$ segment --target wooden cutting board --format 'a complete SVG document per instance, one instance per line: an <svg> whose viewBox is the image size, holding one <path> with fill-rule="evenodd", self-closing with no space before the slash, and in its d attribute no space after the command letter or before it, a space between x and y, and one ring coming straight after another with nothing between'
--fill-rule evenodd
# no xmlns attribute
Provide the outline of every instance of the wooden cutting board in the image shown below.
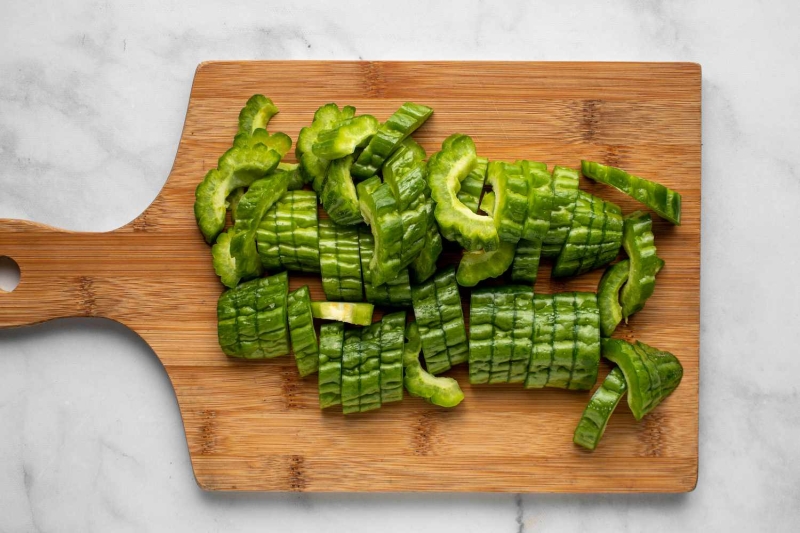
<svg viewBox="0 0 800 533"><path fill-rule="evenodd" d="M346 491L680 492L693 490L697 482L698 434L701 124L701 68L693 63L375 62L264 61L203 63L197 69L175 165L157 200L132 222L110 233L71 233L31 222L0 220L0 254L12 257L21 267L21 281L13 293L0 293L0 327L24 326L64 316L110 317L137 332L157 353L176 391L197 483L207 490ZM330 101L352 105L383 120L406 100L433 106L434 115L414 136L431 154L449 133L471 134L481 155L493 159L529 159L578 168L581 157L604 162L659 181L683 193L683 225L676 228L655 217L656 244L666 264L648 306L617 331L617 337L640 340L677 354L685 369L678 391L638 424L623 403L614 415L597 452L589 453L571 444L573 430L591 394L558 390L525 390L519 385L469 386L465 365L450 372L463 386L466 400L454 410L441 409L412 397L367 414L344 417L337 409L319 412L316 378L299 379L292 357L256 363L229 359L219 349L216 336L216 300L223 289L213 272L209 250L196 226L192 210L195 186L232 142L240 109L254 92L270 96L281 110L269 128L296 137L301 126L309 124L317 107ZM600 270L565 282L549 280L550 263L545 261L535 291L595 290ZM626 213L641 206L615 190L583 180L582 188L619 204ZM323 299L319 277L291 274L291 288L308 284L315 299ZM609 367L603 362L599 384ZM441 263L457 261L451 253Z"/></svg>

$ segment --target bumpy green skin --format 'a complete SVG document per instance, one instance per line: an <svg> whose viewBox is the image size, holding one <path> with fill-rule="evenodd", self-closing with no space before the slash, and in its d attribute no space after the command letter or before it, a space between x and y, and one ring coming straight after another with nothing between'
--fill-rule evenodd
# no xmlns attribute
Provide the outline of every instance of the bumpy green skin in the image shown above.
<svg viewBox="0 0 800 533"><path fill-rule="evenodd" d="M314 327L309 289L306 285L288 294L287 300L289 328L293 351L300 376L304 377L317 372L319 364L319 354L317 338Z"/></svg>
<svg viewBox="0 0 800 533"><path fill-rule="evenodd" d="M541 254L541 240L537 239L531 240L521 239L516 247L512 265L511 280L517 282L526 282L532 285L536 283Z"/></svg>
<svg viewBox="0 0 800 533"><path fill-rule="evenodd" d="M252 147L258 144L262 144L268 148L275 150L283 157L290 151L292 143L291 138L287 135L281 132L270 135L266 129L259 128L255 130L250 134L240 132L234 137L233 146L243 148L248 147Z"/></svg>
<svg viewBox="0 0 800 533"><path fill-rule="evenodd" d="M219 235L215 243L212 247L212 260L215 273L219 276L221 281L226 287L233 288L237 286L241 278L237 273L235 260L231 254L230 249L230 244L234 234L234 228L232 227L225 232Z"/></svg>
<svg viewBox="0 0 800 533"><path fill-rule="evenodd" d="M602 266L615 258L618 253L622 238L622 213L616 205L579 190L573 216L572 225L565 244L555 263L552 273L554 277L561 277L578 275Z"/></svg>
<svg viewBox="0 0 800 533"><path fill-rule="evenodd" d="M230 356L251 359L267 359L289 354L289 335L287 329L287 305L288 279L286 273L281 273L274 276L261 278L244 283L233 289L228 290L220 296L217 307L219 343L224 353Z"/></svg>
<svg viewBox="0 0 800 533"><path fill-rule="evenodd" d="M262 218L255 233L259 256L262 264L268 271L285 269L293 271L320 272L320 255L317 196L313 191L288 191Z"/></svg>
<svg viewBox="0 0 800 533"><path fill-rule="evenodd" d="M571 227L573 213L578 194L579 180L579 175L577 171L564 167L556 166L553 171L552 178L552 205L549 228L543 240L542 257L556 257L561 251Z"/></svg>
<svg viewBox="0 0 800 533"><path fill-rule="evenodd" d="M480 289L472 292L470 310L470 335L469 348L470 384L490 383L522 383L526 377L532 353L532 343L534 317L533 292L530 287L514 286L504 286Z"/></svg>
<svg viewBox="0 0 800 533"><path fill-rule="evenodd" d="M403 231L403 223L397 208L397 204L389 184L381 183L377 175L358 184L359 205L364 219L370 227L374 243L373 256L370 263L371 280L373 287L379 287L391 279L395 279L403 267L401 262Z"/></svg>
<svg viewBox="0 0 800 533"><path fill-rule="evenodd" d="M289 174L285 172L278 172L253 183L241 199L237 207L234 228L234 234L230 246L230 252L235 262L237 275L242 279L246 279L260 275L262 271L262 265L256 245L256 234L260 223L269 209L287 192Z"/></svg>
<svg viewBox="0 0 800 533"><path fill-rule="evenodd" d="M499 161L494 161L489 164L486 181L492 188L494 195L494 204L492 208L492 215L500 241L515 244L522 238L524 224L527 219L529 187L528 180L523 173L521 165L507 163Z"/></svg>
<svg viewBox="0 0 800 533"><path fill-rule="evenodd" d="M336 302L321 301L311 302L311 309L313 317L322 320L332 320L357 325L367 326L371 324L374 311L374 305L370 303Z"/></svg>
<svg viewBox="0 0 800 533"><path fill-rule="evenodd" d="M415 142L409 138L401 144L397 150L384 164L382 168L383 181L390 185L394 196L398 203L398 209L402 211L408 209L411 204L417 202L420 197L424 193L427 186L427 167L424 161L425 151Z"/></svg>
<svg viewBox="0 0 800 533"><path fill-rule="evenodd" d="M600 355L599 312L595 293L569 292L549 295L535 295L534 300L534 318L532 354L525 382L526 388L554 387L575 390L589 390L596 381Z"/></svg>
<svg viewBox="0 0 800 533"><path fill-rule="evenodd" d="M592 268L597 268L606 265L616 259L622 246L623 220L621 209L617 205L603 200L605 223L603 229L603 240L597 250L597 254L592 263Z"/></svg>
<svg viewBox="0 0 800 533"><path fill-rule="evenodd" d="M638 211L625 216L622 242L630 262L630 267L628 279L621 293L622 314L626 321L630 316L643 308L647 299L653 294L655 286L655 276L659 269L659 263L652 230L652 220L649 214Z"/></svg>
<svg viewBox="0 0 800 533"><path fill-rule="evenodd" d="M226 200L232 191L238 188L250 186L254 181L265 176L275 170L281 158L279 153L261 144L258 144L251 148L231 148L220 157L217 168L208 172L195 191L194 213L201 231L206 241L210 244L214 242L218 234L224 230L227 204Z"/></svg>
<svg viewBox="0 0 800 533"><path fill-rule="evenodd" d="M359 201L355 185L350 174L354 156L349 155L330 162L327 173L327 178L321 196L323 207L330 217L336 224L345 226L360 224L363 220L359 206Z"/></svg>
<svg viewBox="0 0 800 533"><path fill-rule="evenodd" d="M593 180L610 185L630 196L652 209L663 218L676 225L680 225L681 213L681 194L662 185L628 173L621 169L604 165L594 162L581 160L581 170L583 175Z"/></svg>
<svg viewBox="0 0 800 533"><path fill-rule="evenodd" d="M404 377L404 384L407 391L412 395L423 398L434 405L449 408L457 406L464 398L463 392L455 379L447 377L435 377L422 368L419 359L419 354L421 350L421 343L419 331L416 322L410 322L406 328L406 342L403 353Z"/></svg>
<svg viewBox="0 0 800 533"><path fill-rule="evenodd" d="M490 217L478 215L472 211L459 200L457 195L460 190L461 181L472 171L477 162L474 142L467 135L455 134L447 138L443 143L441 151L432 155L428 162L428 184L431 190L431 196L436 203L434 214L443 237L452 241L456 241L469 251L484 250L489 251L499 248L499 238L494 222Z"/></svg>
<svg viewBox="0 0 800 533"><path fill-rule="evenodd" d="M405 307L411 305L411 288L408 269L402 269L397 277L378 287L372 285L371 276L367 275L363 277L364 292L366 301L379 305ZM359 243L362 272L369 272L374 249L374 243L372 235L368 230L362 227L359 231Z"/></svg>
<svg viewBox="0 0 800 533"><path fill-rule="evenodd" d="M342 362L342 380L341 399L344 414L363 412L379 408L381 404L380 373L381 335L381 323L377 322L367 327L345 331Z"/></svg>
<svg viewBox="0 0 800 533"><path fill-rule="evenodd" d="M341 400L342 356L344 337L344 324L340 322L324 324L320 327L319 352L319 397L321 409L340 404Z"/></svg>
<svg viewBox="0 0 800 533"><path fill-rule="evenodd" d="M434 111L427 106L406 102L382 124L358 158L352 169L353 175L360 179L366 179L373 176L380 169L384 162L408 136L421 126Z"/></svg>
<svg viewBox="0 0 800 533"><path fill-rule="evenodd" d="M533 347L525 382L525 388L540 388L545 387L549 379L549 375L553 360L553 337L555 326L555 312L553 295L536 294L533 301L534 305L534 325L532 337ZM473 327L471 322L470 327Z"/></svg>
<svg viewBox="0 0 800 533"><path fill-rule="evenodd" d="M381 322L380 378L381 404L403 400L403 355L406 318L406 311L384 315Z"/></svg>
<svg viewBox="0 0 800 533"><path fill-rule="evenodd" d="M602 209L599 217L595 206L600 204L595 201L595 197L579 190L573 211L572 222L562 249L554 265L552 273L553 277L562 277L574 275L578 272L582 259L586 256L593 255L597 251L591 248L590 242L602 240Z"/></svg>
<svg viewBox="0 0 800 533"><path fill-rule="evenodd" d="M304 183L313 183L313 188L318 194L322 192L327 174L329 160L318 157L313 153L313 146L317 141L320 134L335 127L338 122L354 117L355 108L351 106L346 106L340 110L334 102L322 106L316 111L311 125L301 129L299 133L295 153L303 179Z"/></svg>
<svg viewBox="0 0 800 533"><path fill-rule="evenodd" d="M468 357L467 339L460 297L454 269L450 267L441 271L425 283L411 287L413 306L422 341L423 352L428 371L434 375L446 371L452 366L466 361Z"/></svg>
<svg viewBox="0 0 800 533"><path fill-rule="evenodd" d="M409 205L410 206L406 209L399 212L403 228L403 233L401 245L401 253L400 257L401 269L410 265L422 251L425 244L428 227L428 220L433 207L422 192L416 201Z"/></svg>
<svg viewBox="0 0 800 533"><path fill-rule="evenodd" d="M571 390L589 390L596 384L601 351L599 319L599 311L597 303L597 297L595 293L581 292L574 292L574 299L575 314L573 363L567 388Z"/></svg>
<svg viewBox="0 0 800 533"><path fill-rule="evenodd" d="M422 283L429 279L436 271L437 261L443 250L443 245L437 222L434 216L434 204L431 198L426 201L428 216L427 227L423 244L422 249L410 266L415 283Z"/></svg>
<svg viewBox="0 0 800 533"><path fill-rule="evenodd" d="M248 135L252 135L256 130L261 129L266 130L268 124L272 117L278 113L278 109L271 100L260 94L254 94L247 102L245 106L240 112L238 120L239 127L237 133Z"/></svg>
<svg viewBox="0 0 800 533"><path fill-rule="evenodd" d="M320 265L323 289L328 300L362 301L362 271L361 271L357 228L337 226L328 219L320 219L319 224L319 239Z"/></svg>
<svg viewBox="0 0 800 533"><path fill-rule="evenodd" d="M501 242L499 249L491 251L465 252L459 264L456 278L459 285L467 287L472 287L486 279L499 277L511 266L515 256L515 245L507 242Z"/></svg>
<svg viewBox="0 0 800 533"><path fill-rule="evenodd" d="M335 127L320 133L312 147L313 154L319 158L327 160L334 160L353 154L357 148L362 147L376 134L379 124L376 118L370 115L360 115L360 116L343 120L337 123Z"/></svg>
<svg viewBox="0 0 800 533"><path fill-rule="evenodd" d="M474 213L478 212L489 163L487 158L478 157L475 165L471 172L462 180L460 189L457 195L458 200L461 202Z"/></svg>
<svg viewBox="0 0 800 533"><path fill-rule="evenodd" d="M596 390L585 409L574 433L573 442L589 450L595 450L605 431L608 421L628 388L623 374L619 367L615 367L607 376L600 387Z"/></svg>
<svg viewBox="0 0 800 533"><path fill-rule="evenodd" d="M677 388L682 378L683 370L679 360L669 352L658 350L638 341L633 345L618 339L602 339L602 352L604 357L617 364L624 375L628 390L628 404L636 420L640 420L658 405Z"/></svg>
<svg viewBox="0 0 800 533"><path fill-rule="evenodd" d="M522 235L523 239L540 241L546 237L550 224L551 212L553 208L553 195L552 174L548 172L544 163L528 161L523 160L519 162L523 175L528 183L528 207Z"/></svg>
<svg viewBox="0 0 800 533"><path fill-rule="evenodd" d="M625 259L611 266L605 271L598 284L598 305L600 313L600 328L602 337L610 337L623 319L623 311L620 301L620 292L628 279L630 267L629 259ZM657 258L657 273L663 268L665 263L661 258Z"/></svg>

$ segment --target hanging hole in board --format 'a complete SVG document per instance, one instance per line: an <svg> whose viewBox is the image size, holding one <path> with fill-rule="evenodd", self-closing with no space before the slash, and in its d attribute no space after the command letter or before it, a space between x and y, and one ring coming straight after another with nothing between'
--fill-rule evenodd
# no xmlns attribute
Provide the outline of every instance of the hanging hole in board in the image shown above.
<svg viewBox="0 0 800 533"><path fill-rule="evenodd" d="M21 275L19 266L12 258L5 256L0 256L0 292L12 292L19 284Z"/></svg>

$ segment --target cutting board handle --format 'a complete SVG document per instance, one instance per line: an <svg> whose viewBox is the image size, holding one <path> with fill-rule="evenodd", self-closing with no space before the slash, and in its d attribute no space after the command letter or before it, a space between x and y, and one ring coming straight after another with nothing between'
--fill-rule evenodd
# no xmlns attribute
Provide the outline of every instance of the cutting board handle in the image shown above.
<svg viewBox="0 0 800 533"><path fill-rule="evenodd" d="M111 316L109 304L113 302L114 291L125 291L114 278L114 267L124 265L123 246L117 246L133 236L126 228L106 233L85 233L66 231L33 222L16 220L0 219L0 256L8 256L16 262L20 270L20 280L18 286L11 292L0 291L0 328L34 324L57 318L83 316Z"/></svg>

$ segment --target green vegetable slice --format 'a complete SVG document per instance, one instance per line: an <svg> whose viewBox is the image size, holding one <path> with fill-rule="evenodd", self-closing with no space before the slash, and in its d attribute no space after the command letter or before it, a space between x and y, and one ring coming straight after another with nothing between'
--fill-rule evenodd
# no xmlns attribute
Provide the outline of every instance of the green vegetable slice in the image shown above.
<svg viewBox="0 0 800 533"><path fill-rule="evenodd" d="M363 217L369 226L373 236L374 246L373 256L370 263L371 280L373 287L377 287L397 277L402 267L401 261L403 230L403 223L397 209L397 203L388 184L382 183L376 175L369 179L358 184L359 203Z"/></svg>
<svg viewBox="0 0 800 533"><path fill-rule="evenodd" d="M443 245L437 222L434 216L434 204L431 199L427 199L426 204L428 216L426 233L421 251L413 261L410 266L415 283L422 283L429 279L436 271L437 261L443 250Z"/></svg>
<svg viewBox="0 0 800 533"><path fill-rule="evenodd" d="M320 242L318 224L318 210L316 194L311 191L299 190L287 192L263 217L256 231L256 241L261 263L268 270L278 270L282 269L307 272L320 272Z"/></svg>
<svg viewBox="0 0 800 533"><path fill-rule="evenodd" d="M629 260L625 259L609 267L604 273L599 282L597 291L600 316L600 329L602 337L610 337L622 320L623 312L619 300L621 290L628 278L630 266ZM664 267L664 261L658 257L657 273Z"/></svg>
<svg viewBox="0 0 800 533"><path fill-rule="evenodd" d="M601 351L599 321L599 313L596 294L587 292L574 292L575 319L574 326L574 343L573 362L568 383L566 388L573 390L589 390L596 384Z"/></svg>
<svg viewBox="0 0 800 533"><path fill-rule="evenodd" d="M264 129L260 129L253 130L252 134L244 133L239 133L234 137L233 146L242 148L253 147L258 144L262 144L268 148L275 150L283 157L290 151L292 143L291 138L282 132L278 132L271 135Z"/></svg>
<svg viewBox="0 0 800 533"><path fill-rule="evenodd" d="M629 275L629 260L625 259L611 266L605 271L598 284L598 303L600 314L600 329L602 337L610 337L622 320L622 308L619 302L619 294Z"/></svg>
<svg viewBox="0 0 800 533"><path fill-rule="evenodd" d="M278 109L270 99L261 94L256 94L250 97L240 112L238 120L239 127L237 133L248 135L252 135L256 130L261 129L266 130L268 124L272 117L278 113Z"/></svg>
<svg viewBox="0 0 800 533"><path fill-rule="evenodd" d="M460 286L471 287L488 278L496 278L500 276L511 266L515 256L515 251L516 245L506 242L501 242L497 250L489 251L465 252L459 264L457 274L457 281Z"/></svg>
<svg viewBox="0 0 800 533"><path fill-rule="evenodd" d="M379 123L375 117L368 115L360 115L360 116L343 120L337 123L336 126L319 134L312 147L312 152L316 157L327 160L339 159L354 153L357 148L365 145L377 131Z"/></svg>
<svg viewBox="0 0 800 533"><path fill-rule="evenodd" d="M527 282L532 285L535 284L538 274L538 269L540 261L542 244L540 239L529 240L525 239L521 239L516 247L512 265L512 269L511 280L517 282Z"/></svg>
<svg viewBox="0 0 800 533"><path fill-rule="evenodd" d="M647 299L653 294L655 286L655 276L659 268L659 263L652 230L652 220L649 214L637 210L624 218L623 246L629 258L630 264L629 277L621 292L622 315L626 319L643 308Z"/></svg>
<svg viewBox="0 0 800 533"><path fill-rule="evenodd" d="M466 361L468 357L467 339L460 296L455 277L455 270L451 267L439 272L431 279L422 284L412 287L412 301L417 323L419 327L427 370L433 375L446 371L452 366Z"/></svg>
<svg viewBox="0 0 800 533"><path fill-rule="evenodd" d="M523 239L531 241L540 241L546 237L550 226L551 213L553 208L553 193L552 176L544 163L528 161L523 160L518 163L527 182L529 187L527 216L525 220L522 235Z"/></svg>
<svg viewBox="0 0 800 533"><path fill-rule="evenodd" d="M219 235L216 241L212 247L212 261L215 272L221 279L221 282L227 287L232 288L236 287L241 279L236 270L236 263L230 251L230 244L234 234L234 228L232 227L225 232Z"/></svg>
<svg viewBox="0 0 800 533"><path fill-rule="evenodd" d="M360 155L357 161L353 166L353 175L361 179L365 179L373 176L380 169L384 162L408 136L421 126L430 116L433 110L427 106L406 102L379 127L367 146Z"/></svg>
<svg viewBox="0 0 800 533"><path fill-rule="evenodd" d="M623 374L619 367L614 367L609 373L599 388L596 390L585 409L574 433L573 442L589 450L595 450L605 431L608 421L628 388Z"/></svg>
<svg viewBox="0 0 800 533"><path fill-rule="evenodd" d="M532 351L533 323L534 319L533 292L529 287L515 286L504 286L480 289L472 292L470 311L470 341L469 345L470 375L470 383L520 383L525 380Z"/></svg>
<svg viewBox="0 0 800 533"><path fill-rule="evenodd" d="M232 191L238 188L249 186L256 180L265 176L277 168L281 155L259 143L251 148L231 148L220 157L217 168L208 172L203 180L196 188L194 210L198 225L206 241L211 244L224 229L227 206L226 200Z"/></svg>
<svg viewBox="0 0 800 533"><path fill-rule="evenodd" d="M474 143L467 135L453 134L443 142L441 151L432 155L428 162L428 184L431 190L431 195L436 204L435 217L442 235L448 240L456 241L469 251L485 250L490 251L499 248L499 237L493 221L490 217L478 215L472 211L457 198L461 182L473 169L477 162Z"/></svg>
<svg viewBox="0 0 800 533"><path fill-rule="evenodd" d="M239 202L236 212L236 218L234 226L234 234L230 244L230 252L235 262L237 275L241 278L246 279L260 275L262 271L262 265L256 245L256 235L260 222L267 212L287 191L289 174L285 172L278 172L266 178L257 181L252 184Z"/></svg>
<svg viewBox="0 0 800 533"><path fill-rule="evenodd" d="M682 378L683 370L679 360L671 353L659 350L637 341L635 346L619 339L602 339L602 353L604 357L617 364L624 375L628 390L628 404L636 420L640 420L658 405L677 388Z"/></svg>
<svg viewBox="0 0 800 533"><path fill-rule="evenodd" d="M409 138L402 143L391 157L383 164L382 173L384 182L389 184L392 189L393 194L398 203L398 209L402 211L408 209L409 205L418 200L420 195L424 193L427 186L427 167L424 161L425 151L413 139Z"/></svg>
<svg viewBox="0 0 800 533"><path fill-rule="evenodd" d="M458 200L474 213L478 211L485 181L489 162L487 158L478 157L475 166L466 177L462 180L460 189L457 195Z"/></svg>
<svg viewBox="0 0 800 533"><path fill-rule="evenodd" d="M316 111L311 125L301 129L298 136L295 154L300 166L301 174L305 183L313 183L313 187L316 192L321 194L327 174L329 160L318 157L313 153L313 146L317 141L320 134L335 127L341 121L353 117L355 113L355 108L351 106L346 106L340 110L334 102L322 106Z"/></svg>
<svg viewBox="0 0 800 533"><path fill-rule="evenodd" d="M394 306L411 306L411 288L408 269L402 269L397 277L378 287L373 286L369 275L364 275L363 282L366 301L379 305ZM359 243L362 272L370 272L369 265L373 257L374 243L372 234L362 226L359 230Z"/></svg>
<svg viewBox="0 0 800 533"><path fill-rule="evenodd" d="M449 408L457 406L464 398L463 392L455 379L447 377L435 377L423 369L419 360L419 354L421 350L421 341L418 327L416 322L410 322L406 328L406 342L403 354L404 374L404 384L407 391L412 395L423 398L432 404Z"/></svg>
<svg viewBox="0 0 800 533"><path fill-rule="evenodd" d="M304 286L288 294L287 302L288 308L288 321L292 347L300 376L304 377L313 373L317 372L319 363L319 353L316 333L314 328L310 295L308 286Z"/></svg>
<svg viewBox="0 0 800 533"><path fill-rule="evenodd" d="M324 208L332 220L339 225L356 225L363 221L359 206L359 201L355 185L350 174L354 156L349 155L330 162L327 173L327 178L321 196L321 200Z"/></svg>
<svg viewBox="0 0 800 533"><path fill-rule="evenodd" d="M534 305L534 323L532 339L532 353L525 381L525 388L541 388L546 386L549 380L550 371L553 366L554 351L553 346L556 314L553 295L544 295L536 294L533 301Z"/></svg>
<svg viewBox="0 0 800 533"><path fill-rule="evenodd" d="M484 384L489 382L491 372L494 349L494 317L496 309L494 303L494 291L490 288L475 290L471 292L470 309L469 350L469 380L471 384Z"/></svg>
<svg viewBox="0 0 800 533"><path fill-rule="evenodd" d="M342 399L343 413L347 414L372 410L381 407L381 398L380 381L381 323L379 322L367 327L345 331L342 364Z"/></svg>
<svg viewBox="0 0 800 533"><path fill-rule="evenodd" d="M289 337L287 329L287 305L288 279L285 272L273 276L260 278L241 284L235 288L225 291L219 298L217 307L219 343L224 353L230 356L252 359L272 358L289 354Z"/></svg>
<svg viewBox="0 0 800 533"><path fill-rule="evenodd" d="M528 204L528 181L522 170L521 165L507 163L499 161L493 161L488 166L486 181L491 185L494 196L494 204L491 211L500 241L515 244L521 239L527 216Z"/></svg>
<svg viewBox="0 0 800 533"><path fill-rule="evenodd" d="M553 277L562 277L574 275L578 272L583 257L594 254L596 250L590 249L589 240L602 240L601 227L595 227L595 221L599 219L596 207L600 203L595 201L595 197L582 191L578 191L572 217L571 226L568 232L562 249L557 258L552 271ZM602 218L602 211L599 212Z"/></svg>
<svg viewBox="0 0 800 533"><path fill-rule="evenodd" d="M552 348L553 346L553 357L546 387L567 388L573 370L575 350L575 332L576 314L574 293L567 292L553 294L554 326Z"/></svg>
<svg viewBox="0 0 800 533"><path fill-rule="evenodd" d="M320 409L341 404L342 357L344 338L344 324L340 322L324 324L320 327L319 354L319 391Z"/></svg>
<svg viewBox="0 0 800 533"><path fill-rule="evenodd" d="M542 257L556 257L561 251L571 227L574 208L578 194L579 180L579 175L577 171L564 167L556 166L553 171L552 178L552 207L549 228L543 240L542 251Z"/></svg>
<svg viewBox="0 0 800 533"><path fill-rule="evenodd" d="M315 301L310 303L313 317L317 319L339 321L357 325L367 326L371 324L374 310L374 305L370 303L336 302L321 301Z"/></svg>
<svg viewBox="0 0 800 533"><path fill-rule="evenodd" d="M670 189L660 184L628 173L621 169L604 165L594 162L581 160L581 170L583 175L593 180L612 186L642 203L655 211L658 215L676 225L680 225L681 213L681 195L677 192Z"/></svg>
<svg viewBox="0 0 800 533"><path fill-rule="evenodd" d="M405 311L395 313L384 315L381 324L380 376L381 404L403 400L403 356L406 315Z"/></svg>
<svg viewBox="0 0 800 533"><path fill-rule="evenodd" d="M323 289L328 300L362 301L362 277L359 252L357 228L338 226L328 219L320 219L318 224L319 232L320 264Z"/></svg>

